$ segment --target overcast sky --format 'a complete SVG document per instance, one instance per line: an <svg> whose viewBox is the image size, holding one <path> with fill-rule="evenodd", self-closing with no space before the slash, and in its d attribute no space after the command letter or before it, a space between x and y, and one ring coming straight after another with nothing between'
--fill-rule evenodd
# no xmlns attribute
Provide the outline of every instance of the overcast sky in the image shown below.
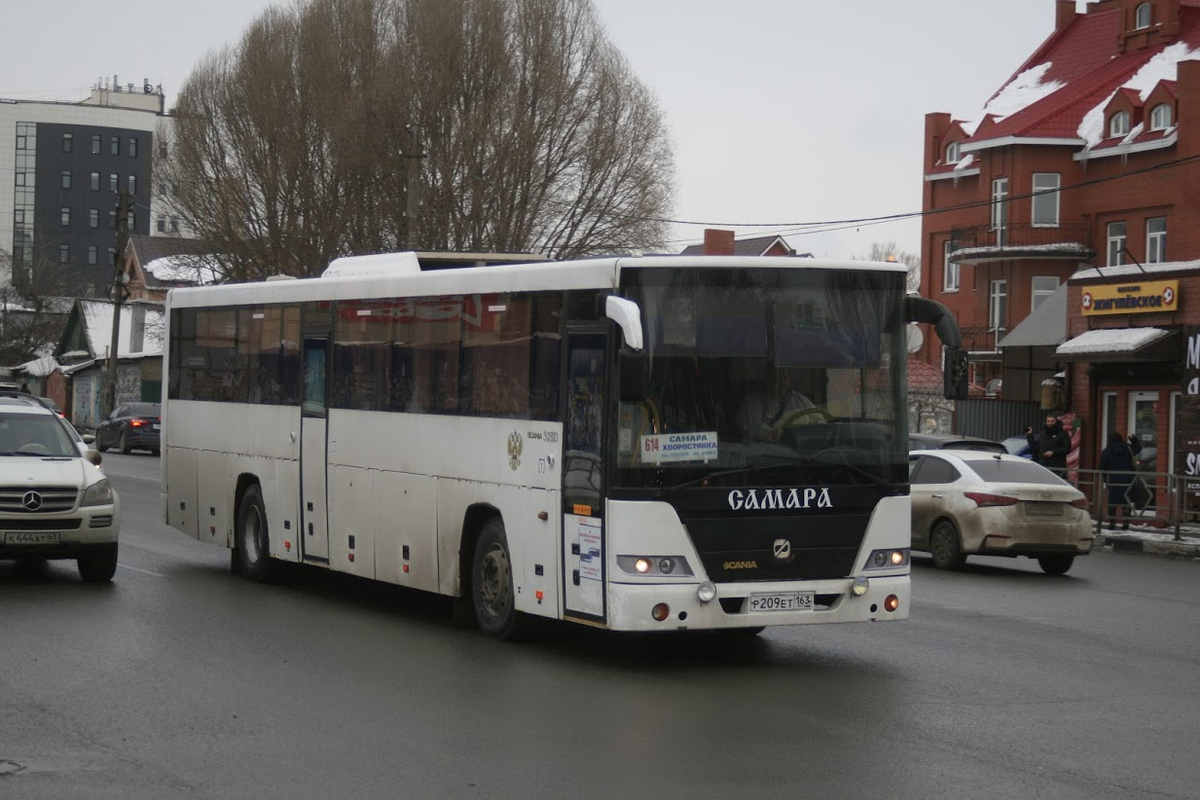
<svg viewBox="0 0 1200 800"><path fill-rule="evenodd" d="M798 250L828 257L864 256L875 242L895 242L902 251L920 251L919 220L801 233L798 224L877 217L921 210L923 115L940 110L975 120L986 101L1054 29L1055 0L599 0L593 0L610 37L643 82L657 94L675 144L677 179L674 219L720 227L736 223L739 237L780 232ZM206 0L202 2L127 0L114 5L82 0L20 3L19 25L9 30L0 49L0 98L80 100L101 77L163 85L169 108L192 66L207 53L236 42L249 22L272 3L268 0ZM702 239L704 225L673 225L674 250Z"/></svg>

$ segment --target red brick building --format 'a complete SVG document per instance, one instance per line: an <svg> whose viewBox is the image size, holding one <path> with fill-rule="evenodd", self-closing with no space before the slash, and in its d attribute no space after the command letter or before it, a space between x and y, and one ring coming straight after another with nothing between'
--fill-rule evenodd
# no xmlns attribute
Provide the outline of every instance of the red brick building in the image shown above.
<svg viewBox="0 0 1200 800"><path fill-rule="evenodd" d="M1200 413L1191 414L1185 390L1185 334L1200 323L1200 0L1099 0L1078 14L1075 0L1056 0L1053 32L987 103L979 124L964 123L945 113L928 113L925 126L921 293L946 305L960 320L975 382L998 386L1004 400L1030 401L1072 412L1083 421L1080 467L1094 467L1107 430L1138 433L1156 472L1176 472L1184 466L1189 440L1200 442ZM930 364L940 363L940 355L929 343L920 355Z"/></svg>

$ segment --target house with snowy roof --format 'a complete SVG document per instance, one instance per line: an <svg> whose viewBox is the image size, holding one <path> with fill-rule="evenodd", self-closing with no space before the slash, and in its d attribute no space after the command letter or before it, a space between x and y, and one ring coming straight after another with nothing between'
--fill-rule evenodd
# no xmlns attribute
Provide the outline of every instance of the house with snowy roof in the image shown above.
<svg viewBox="0 0 1200 800"><path fill-rule="evenodd" d="M122 273L126 276L125 290L129 299L163 302L170 288L205 285L220 282L222 272L219 264L199 240L176 236L131 234L121 260Z"/></svg>
<svg viewBox="0 0 1200 800"><path fill-rule="evenodd" d="M77 299L68 318L62 337L54 354L65 383L60 404L77 428L94 429L101 417L102 389L106 380L115 318L119 312L115 405L138 401L159 402L161 396L163 348L166 327L163 305L141 301L126 302L119 305L107 300Z"/></svg>
<svg viewBox="0 0 1200 800"><path fill-rule="evenodd" d="M931 113L925 119L921 294L944 303L960 321L975 383L1000 386L1002 399L1073 412L1085 423L1078 457L1081 468L1093 467L1109 430L1137 434L1149 455L1144 471L1173 474L1187 457L1188 442L1200 443L1200 408L1191 409L1191 385L1200 396L1200 363L1189 366L1187 341L1200 326L1200 126L1200 0L1098 0L1079 12L1075 0L1055 1L1052 32L974 116ZM919 355L929 364L940 364L940 353L927 343Z"/></svg>

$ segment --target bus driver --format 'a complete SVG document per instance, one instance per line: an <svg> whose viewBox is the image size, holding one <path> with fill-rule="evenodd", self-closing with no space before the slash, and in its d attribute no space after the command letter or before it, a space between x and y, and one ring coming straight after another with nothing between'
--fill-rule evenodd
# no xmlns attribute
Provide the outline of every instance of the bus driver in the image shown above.
<svg viewBox="0 0 1200 800"><path fill-rule="evenodd" d="M777 442L782 434L781 425L798 411L814 407L814 403L801 393L791 389L787 370L778 368L771 361L765 365L763 383L749 391L742 399L735 414L735 422L746 441Z"/></svg>

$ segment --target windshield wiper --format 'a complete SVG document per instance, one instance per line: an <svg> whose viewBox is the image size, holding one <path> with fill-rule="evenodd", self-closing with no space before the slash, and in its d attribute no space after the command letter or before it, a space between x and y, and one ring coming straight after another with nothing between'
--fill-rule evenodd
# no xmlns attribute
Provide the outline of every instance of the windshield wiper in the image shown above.
<svg viewBox="0 0 1200 800"><path fill-rule="evenodd" d="M768 464L761 464L716 472L667 487L667 491L674 491L690 487L718 477L742 474L752 474L770 469L796 464L812 466L829 466L844 467L853 473L866 479L875 485L891 490L895 489L895 484L846 461L832 461L801 456L786 456L778 454L768 453L759 457L780 459L778 463Z"/></svg>

